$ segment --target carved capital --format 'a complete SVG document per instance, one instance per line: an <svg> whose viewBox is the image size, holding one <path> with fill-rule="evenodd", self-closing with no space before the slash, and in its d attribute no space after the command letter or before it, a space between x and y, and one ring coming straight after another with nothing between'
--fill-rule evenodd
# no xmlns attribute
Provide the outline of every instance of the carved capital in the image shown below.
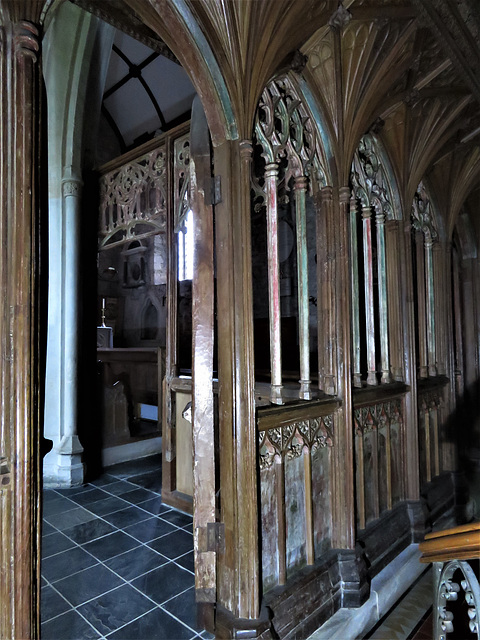
<svg viewBox="0 0 480 640"><path fill-rule="evenodd" d="M240 141L239 145L240 149L240 155L243 161L251 161L253 152L253 146L251 140L246 139L241 141Z"/></svg>
<svg viewBox="0 0 480 640"><path fill-rule="evenodd" d="M83 183L79 180L66 180L62 182L62 193L63 197L71 196L76 197L80 196Z"/></svg>
<svg viewBox="0 0 480 640"><path fill-rule="evenodd" d="M338 29L342 29L349 24L352 19L352 14L345 8L341 2L340 3L337 9L332 15L328 23L330 27Z"/></svg>
<svg viewBox="0 0 480 640"><path fill-rule="evenodd" d="M15 50L17 57L30 57L35 63L38 58L38 52L40 47L39 40L39 29L34 23L27 21L19 21L14 26L14 38Z"/></svg>

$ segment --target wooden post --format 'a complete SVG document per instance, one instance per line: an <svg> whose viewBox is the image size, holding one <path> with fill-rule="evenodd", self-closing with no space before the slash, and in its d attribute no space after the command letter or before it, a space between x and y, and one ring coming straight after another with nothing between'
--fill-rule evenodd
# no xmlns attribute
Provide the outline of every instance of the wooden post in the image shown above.
<svg viewBox="0 0 480 640"><path fill-rule="evenodd" d="M314 555L314 529L313 514L312 491L312 474L311 451L309 447L304 446L303 454L304 462L305 501L305 518L306 540L306 557L308 565L313 565L315 560Z"/></svg>
<svg viewBox="0 0 480 640"><path fill-rule="evenodd" d="M361 376L360 321L360 316L358 303L360 294L359 286L358 261L357 215L357 201L353 194L350 200L350 249L352 280L351 295L352 301L351 305L352 311L352 348L353 370L353 386L360 388L362 385Z"/></svg>
<svg viewBox="0 0 480 640"><path fill-rule="evenodd" d="M240 141L225 142L215 148L214 160L222 185L222 201L215 206L215 230L217 262L223 266L217 272L217 312L221 321L218 325L219 393L219 420L220 484L222 490L221 519L225 526L225 551L217 553L217 601L239 618L257 619L260 612L260 572L258 530L257 465L257 432L255 416L254 389L253 314L251 258L251 217L250 185L252 146L249 140Z"/></svg>
<svg viewBox="0 0 480 640"><path fill-rule="evenodd" d="M401 312L402 300L401 296L402 292L400 273L400 262L399 258L402 254L399 249L399 242L400 226L398 220L389 220L385 223L386 239L386 253L388 292L388 327L391 368L393 379L396 381L404 381L404 375L403 366L404 357L402 343L402 331Z"/></svg>
<svg viewBox="0 0 480 640"><path fill-rule="evenodd" d="M192 287L192 413L194 484L193 499L195 570L195 592L197 601L216 603L216 550L205 543L208 539L208 527L216 522L215 507L214 405L213 390L214 320L214 244L213 209L211 201L211 164L209 131L202 105L198 97L194 101L192 109L190 174L194 243L194 263Z"/></svg>
<svg viewBox="0 0 480 640"><path fill-rule="evenodd" d="M3 239L0 250L0 280L3 302L0 318L0 335L2 359L1 375L0 440L0 520L2 542L0 552L1 579L0 584L0 637L29 639L39 636L40 551L39 472L39 436L41 429L39 386L38 271L39 195L38 191L40 110L39 101L39 30L37 26L43 2L19 2L3 4L0 17L0 232Z"/></svg>
<svg viewBox="0 0 480 640"><path fill-rule="evenodd" d="M278 164L271 163L265 166L265 176L267 211L267 238L268 272L269 312L271 379L270 401L275 404L283 404L282 391L281 337L280 283L278 249L278 222L277 199Z"/></svg>
<svg viewBox="0 0 480 640"><path fill-rule="evenodd" d="M287 580L286 551L286 525L285 502L285 468L283 458L279 456L276 461L275 468L276 500L277 505L278 549L278 585L285 585Z"/></svg>
<svg viewBox="0 0 480 640"><path fill-rule="evenodd" d="M310 361L309 328L309 300L308 277L308 256L306 232L306 201L307 179L302 176L296 178L294 183L296 223L297 257L298 299L299 319L300 367L300 388L299 397L304 400L311 400Z"/></svg>
<svg viewBox="0 0 480 640"><path fill-rule="evenodd" d="M333 200L333 191L331 187L324 187L321 191L321 208L317 210L317 229L322 229L326 235L322 238L321 233L317 232L317 279L321 292L319 297L320 301L318 305L318 330L319 342L318 346L319 358L319 376L322 380L323 390L327 395L336 395L336 376L335 367L337 326L336 325L336 299L334 262L332 258L334 251L335 224ZM320 341L322 335L324 341Z"/></svg>

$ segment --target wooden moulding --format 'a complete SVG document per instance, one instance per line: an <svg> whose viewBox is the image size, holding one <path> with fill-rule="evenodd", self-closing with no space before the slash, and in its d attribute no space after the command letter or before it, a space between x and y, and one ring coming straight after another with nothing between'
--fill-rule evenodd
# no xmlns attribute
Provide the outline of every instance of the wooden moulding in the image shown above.
<svg viewBox="0 0 480 640"><path fill-rule="evenodd" d="M301 420L306 420L333 414L341 404L338 399L327 398L323 400L313 401L307 404L304 402L296 402L280 407L269 406L257 408L257 423L259 431L265 431L272 428L275 428Z"/></svg>
<svg viewBox="0 0 480 640"><path fill-rule="evenodd" d="M444 562L456 559L471 559L480 558L480 523L476 522L438 532L430 533L425 536L425 541L419 545L422 555L420 562L424 563L437 562Z"/></svg>

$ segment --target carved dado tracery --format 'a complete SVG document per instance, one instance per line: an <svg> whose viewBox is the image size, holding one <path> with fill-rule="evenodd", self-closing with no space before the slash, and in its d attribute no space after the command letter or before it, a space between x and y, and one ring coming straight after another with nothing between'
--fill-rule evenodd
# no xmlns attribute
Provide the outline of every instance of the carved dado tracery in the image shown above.
<svg viewBox="0 0 480 640"><path fill-rule="evenodd" d="M321 447L332 447L334 443L333 430L333 419L331 415L313 418L273 428L259 432L259 461L260 469L270 468L274 462L278 462L284 459L291 459L301 456L306 450L312 452Z"/></svg>
<svg viewBox="0 0 480 640"><path fill-rule="evenodd" d="M156 149L102 176L100 180L100 210L99 223L100 249L105 248L158 233L166 231L167 201L167 184L165 148L163 144Z"/></svg>
<svg viewBox="0 0 480 640"><path fill-rule="evenodd" d="M397 398L389 401L370 406L362 407L355 409L354 416L355 431L357 435L361 435L367 432L402 422L402 405L401 400Z"/></svg>

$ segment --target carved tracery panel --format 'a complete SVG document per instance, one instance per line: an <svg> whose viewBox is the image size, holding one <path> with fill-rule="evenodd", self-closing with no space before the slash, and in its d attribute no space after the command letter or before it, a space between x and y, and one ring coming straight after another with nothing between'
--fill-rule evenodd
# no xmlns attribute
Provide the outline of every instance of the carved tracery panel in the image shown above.
<svg viewBox="0 0 480 640"><path fill-rule="evenodd" d="M99 248L102 249L158 233L166 231L167 201L167 187L165 146L161 145L157 149L145 154L102 176L100 182Z"/></svg>
<svg viewBox="0 0 480 640"><path fill-rule="evenodd" d="M352 263L352 309L353 377L354 385L361 388L364 377L368 385L377 385L379 374L381 383L389 383L392 378L391 373L388 316L387 269L385 223L395 218L394 199L392 188L380 155L374 135L369 133L362 137L353 160L350 178L351 193L350 210L351 251ZM363 283L359 282L363 272ZM362 283L364 294L360 292ZM362 354L362 344L366 345Z"/></svg>
<svg viewBox="0 0 480 640"><path fill-rule="evenodd" d="M267 245L271 387L270 401L274 404L284 404L282 379L280 283L279 242L279 204L289 202L292 191L295 214L297 269L298 317L300 375L299 398L312 399L310 373L309 304L308 252L306 224L307 194L320 189L326 182L314 122L290 78L286 76L269 83L263 93L258 106L253 137L255 148L260 151L260 157L253 159L252 187L255 211L266 210L267 228Z"/></svg>

